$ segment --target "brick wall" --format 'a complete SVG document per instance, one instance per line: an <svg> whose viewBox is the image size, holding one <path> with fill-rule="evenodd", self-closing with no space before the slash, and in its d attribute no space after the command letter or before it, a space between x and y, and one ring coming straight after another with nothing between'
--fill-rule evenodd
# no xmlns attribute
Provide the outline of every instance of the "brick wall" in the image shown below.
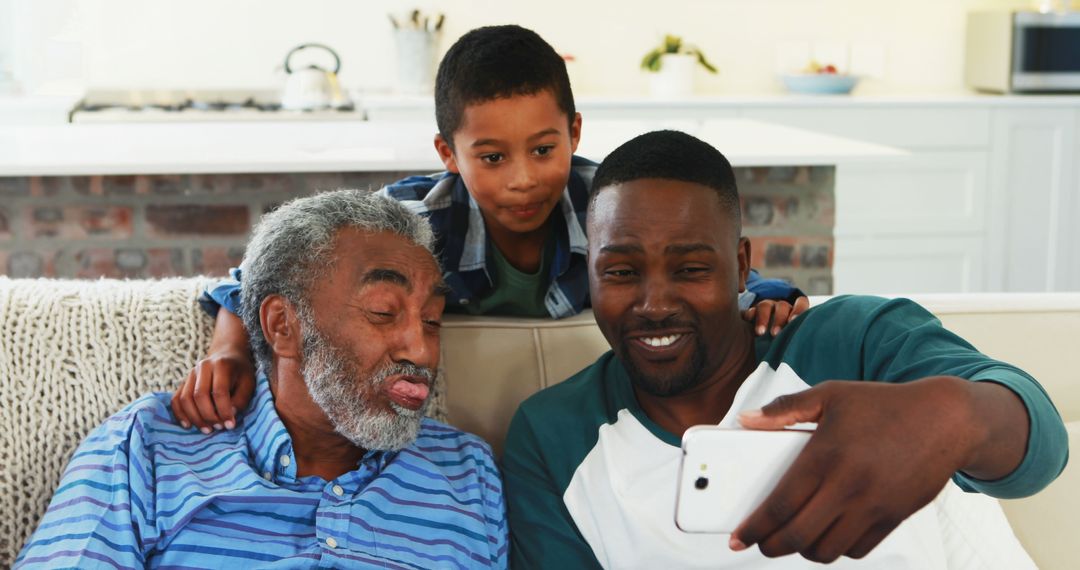
<svg viewBox="0 0 1080 570"><path fill-rule="evenodd" d="M335 188L375 188L409 174L400 172L338 173L36 177L0 178L0 273L13 277L120 278L220 275L240 262L250 228L262 213L291 198ZM743 201L744 234L751 237L753 263L763 274L788 279L812 294L832 292L833 168L736 168Z"/></svg>

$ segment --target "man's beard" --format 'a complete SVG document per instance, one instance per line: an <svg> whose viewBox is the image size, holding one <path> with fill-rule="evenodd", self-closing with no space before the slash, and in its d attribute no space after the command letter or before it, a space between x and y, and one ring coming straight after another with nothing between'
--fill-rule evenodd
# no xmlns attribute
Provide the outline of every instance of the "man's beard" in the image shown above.
<svg viewBox="0 0 1080 570"><path fill-rule="evenodd" d="M633 385L639 389L653 396L660 397L669 397L678 395L700 384L707 378L703 377L706 353L706 347L700 334L695 334L693 347L690 359L686 364L678 368L672 368L659 375L653 376L648 375L636 366L630 357L631 351L627 335L623 335L617 355L625 368ZM655 325L650 325L639 330L646 331L650 329L659 330L666 328L674 328L666 322L662 322Z"/></svg>
<svg viewBox="0 0 1080 570"><path fill-rule="evenodd" d="M435 374L433 370L408 363L387 365L366 377L360 372L360 365L353 356L333 344L318 331L311 319L303 319L303 360L302 373L312 399L324 412L335 427L335 431L362 449L392 451L400 450L414 441L418 435L421 421L430 405L430 396L418 410L411 410L391 401L389 412L377 408L377 401L388 378L399 375L411 375L427 379L429 386L433 383Z"/></svg>

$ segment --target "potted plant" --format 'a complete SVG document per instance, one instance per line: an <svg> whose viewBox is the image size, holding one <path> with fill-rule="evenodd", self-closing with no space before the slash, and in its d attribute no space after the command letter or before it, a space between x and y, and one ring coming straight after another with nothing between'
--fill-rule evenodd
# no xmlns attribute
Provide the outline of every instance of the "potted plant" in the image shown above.
<svg viewBox="0 0 1080 570"><path fill-rule="evenodd" d="M698 47L684 43L680 36L665 35L662 44L646 54L641 62L642 69L651 72L650 91L656 97L682 97L690 95L693 90L693 81L695 65L700 65L713 74L717 73L717 69L707 59Z"/></svg>

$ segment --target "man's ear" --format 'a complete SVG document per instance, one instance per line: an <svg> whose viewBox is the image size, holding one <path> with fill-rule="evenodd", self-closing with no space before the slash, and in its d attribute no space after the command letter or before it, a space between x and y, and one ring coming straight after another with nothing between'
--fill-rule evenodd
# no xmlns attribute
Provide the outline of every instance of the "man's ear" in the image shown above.
<svg viewBox="0 0 1080 570"><path fill-rule="evenodd" d="M574 118L570 125L571 149L572 153L576 152L580 141L582 124L582 116L580 112L576 113Z"/></svg>
<svg viewBox="0 0 1080 570"><path fill-rule="evenodd" d="M435 134L434 145L437 152L447 171L460 175L453 149L448 141L440 134Z"/></svg>
<svg viewBox="0 0 1080 570"><path fill-rule="evenodd" d="M750 271L751 249L751 244L749 239L745 237L740 237L738 244L738 254L739 292L746 291L746 284Z"/></svg>
<svg viewBox="0 0 1080 570"><path fill-rule="evenodd" d="M263 333L275 356L281 358L298 358L302 353L302 333L298 314L292 304L280 295L270 295L264 299L260 306L260 321Z"/></svg>

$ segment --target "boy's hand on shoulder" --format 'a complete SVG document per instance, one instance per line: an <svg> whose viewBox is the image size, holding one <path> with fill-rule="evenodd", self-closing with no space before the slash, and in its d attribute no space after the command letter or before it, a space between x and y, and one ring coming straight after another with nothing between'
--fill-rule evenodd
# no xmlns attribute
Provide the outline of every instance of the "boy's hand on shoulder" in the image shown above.
<svg viewBox="0 0 1080 570"><path fill-rule="evenodd" d="M253 396L255 385L255 372L253 363L249 354L241 351L221 351L209 355L197 363L179 388L175 392L172 401L172 410L178 421L185 429L194 426L207 435L214 429L233 429L236 425L236 412L245 408Z"/></svg>
<svg viewBox="0 0 1080 570"><path fill-rule="evenodd" d="M749 429L778 429L798 423L817 422L815 434L769 496L733 533L730 546L737 551L757 544L764 555L774 557L797 553L810 560L827 564L842 556L862 558L909 516L934 499L953 474L969 465L976 451L985 441L986 433L976 412L971 389L975 383L952 377L939 376L901 384L855 381L828 381L800 393L782 396L758 411L740 414L740 424Z"/></svg>
<svg viewBox="0 0 1080 570"><path fill-rule="evenodd" d="M784 327L809 308L809 299L805 296L800 296L793 305L783 300L762 300L749 309L743 312L743 319L754 324L754 331L757 336L762 336L768 333L772 336L776 336Z"/></svg>

